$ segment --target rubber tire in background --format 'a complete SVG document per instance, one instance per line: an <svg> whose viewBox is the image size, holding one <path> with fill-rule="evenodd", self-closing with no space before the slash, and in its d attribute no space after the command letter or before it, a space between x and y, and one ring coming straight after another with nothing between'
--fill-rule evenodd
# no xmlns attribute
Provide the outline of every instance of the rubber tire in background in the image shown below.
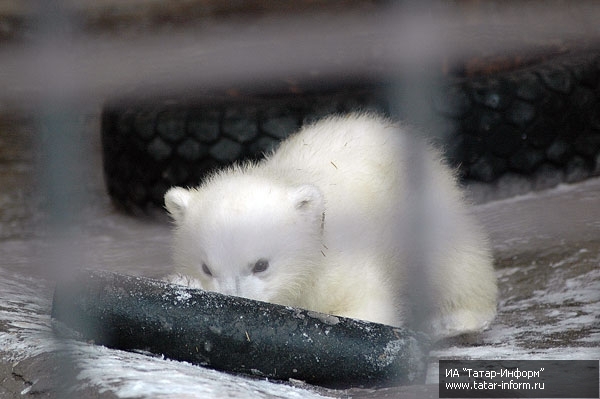
<svg viewBox="0 0 600 399"><path fill-rule="evenodd" d="M109 194L115 203L129 212L146 211L163 206L163 194L172 186L195 186L213 169L241 160L258 159L304 124L318 119L329 114L371 109L386 114L384 89L371 89L346 88L341 90L325 93L302 95L280 95L272 97L258 97L219 103L188 99L184 101L164 100L152 103L121 100L107 104L102 113L102 136L103 158L105 180Z"/></svg>
<svg viewBox="0 0 600 399"><path fill-rule="evenodd" d="M460 167L462 176L469 180L492 182L508 172L530 175L542 169L564 172L566 181L573 181L597 173L600 150L600 54L590 53L577 56L566 55L547 62L519 70L448 84L441 91L438 98L434 100L434 108L445 120L444 124L448 130L446 147L450 162Z"/></svg>
<svg viewBox="0 0 600 399"><path fill-rule="evenodd" d="M101 126L105 179L109 195L117 205L130 212L144 212L163 207L163 195L170 186L195 186L213 169L244 159L258 159L303 124L328 114L349 112L355 110L371 110L387 114L389 107L386 84L342 87L324 92L299 94L285 93L268 96L256 96L206 101L201 98L169 99L142 102L125 97L108 102L103 109ZM441 119L444 130L440 145L445 151L449 163L457 167L464 182L478 181L492 182L506 174L531 175L537 173L552 173L561 175L561 180L573 181L598 173L600 160L600 54L588 53L577 55L568 54L525 68L472 78L447 78L431 101L431 110Z"/></svg>

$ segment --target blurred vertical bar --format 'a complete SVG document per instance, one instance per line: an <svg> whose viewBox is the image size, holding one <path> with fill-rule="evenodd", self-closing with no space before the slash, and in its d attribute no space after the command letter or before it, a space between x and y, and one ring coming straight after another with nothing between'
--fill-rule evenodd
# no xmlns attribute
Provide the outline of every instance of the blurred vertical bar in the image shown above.
<svg viewBox="0 0 600 399"><path fill-rule="evenodd" d="M77 242L77 228L83 205L83 190L85 183L82 179L83 161L86 149L81 124L82 111L79 106L81 99L76 98L78 81L76 65L71 65L63 55L68 53L70 43L77 30L60 0L39 0L37 4L38 28L34 44L39 55L36 65L32 65L32 73L39 77L35 81L45 81L49 90L42 92L39 98L32 99L37 119L38 135L40 154L37 177L39 193L46 217L45 230L47 252L39 264L41 275L48 275L54 280L59 281L68 275L70 271L79 266L83 250ZM57 397L68 398L75 397L76 393L71 390L76 380L74 360L68 356L69 350L62 341L55 343L62 353L54 359L58 363L53 369L56 383L55 390Z"/></svg>
<svg viewBox="0 0 600 399"><path fill-rule="evenodd" d="M406 160L407 170L407 198L409 202L405 238L411 242L406 243L409 280L405 287L409 287L411 299L409 321L417 330L426 330L426 316L432 309L430 278L427 272L430 266L432 249L436 244L432 234L438 221L431 215L438 214L429 208L435 207L435 200L428 189L429 181L426 170L428 145L442 130L431 107L431 100L438 87L441 67L430 62L419 62L415 60L403 60L402 68L398 70L394 83L390 88L391 112L393 117L409 125L406 148L401 149L401 158ZM440 47L436 18L440 18L440 13L431 14L432 10L439 11L440 3L434 0L406 0L397 3L398 30L402 40L409 50L409 54L426 53ZM409 18L420 15L419 24ZM435 57L424 57L418 61L435 59ZM398 59L402 60L403 55L398 53ZM392 42L391 48L395 47Z"/></svg>
<svg viewBox="0 0 600 399"><path fill-rule="evenodd" d="M46 217L46 228L54 234L48 236L55 239L76 239L72 234L82 210L85 184L83 177L85 153L88 149L82 129L83 112L82 99L77 97L77 86L79 79L76 72L76 65L70 65L63 55L68 52L70 40L75 30L61 6L61 2L54 0L43 0L39 3L39 27L37 41L39 59L31 72L41 76L48 83L47 88L39 97L32 100L37 116L39 146L41 154L38 172L39 190ZM52 264L48 266L54 277L59 277L73 266L72 261L77 254L77 248L69 245L69 251L59 251L58 256L66 259L53 259Z"/></svg>

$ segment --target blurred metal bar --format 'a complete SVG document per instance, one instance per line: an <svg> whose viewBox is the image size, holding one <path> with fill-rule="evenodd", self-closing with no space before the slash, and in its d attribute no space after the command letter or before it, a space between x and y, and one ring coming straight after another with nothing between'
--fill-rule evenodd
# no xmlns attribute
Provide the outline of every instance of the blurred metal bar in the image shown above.
<svg viewBox="0 0 600 399"><path fill-rule="evenodd" d="M0 50L2 65L0 72L0 100L29 105L37 99L45 100L58 90L65 95L80 98L101 98L130 89L143 87L150 91L185 90L195 86L205 89L230 87L242 84L257 84L273 80L308 77L333 78L348 75L392 74L402 69L463 58L477 49L489 53L524 51L541 43L600 42L600 2L565 2L526 2L493 3L493 9L473 10L446 6L427 11L408 12L394 8L378 14L276 19L249 26L226 24L200 30L191 29L141 37L111 37L73 36L52 50L52 57L47 60L41 56L37 46L6 46ZM79 77L71 85L68 79L52 80L44 70L51 58L71 67L68 72ZM426 40L433 35L436 41Z"/></svg>
<svg viewBox="0 0 600 399"><path fill-rule="evenodd" d="M83 211L85 182L82 171L89 166L85 161L89 147L85 143L90 138L83 139L80 120L83 113L76 95L77 89L84 81L77 76L77 63L63 55L61 50L77 36L77 29L71 16L60 0L43 0L35 3L40 16L37 27L38 32L32 44L29 65L22 65L23 75L33 78L37 77L47 83L40 92L31 94L27 101L36 105L37 136L40 159L37 165L38 191L43 203L46 218L44 228L48 245L43 262L37 265L42 275L48 275L56 281L61 281L68 276L81 264L85 249L80 245L77 232ZM54 388L60 398L74 398L79 396L69 388L76 385L75 360L65 355L57 368L51 370L56 382ZM65 349L70 343L58 339L56 345Z"/></svg>
<svg viewBox="0 0 600 399"><path fill-rule="evenodd" d="M405 255L406 267L408 272L405 277L408 296L408 308L407 323L418 331L428 331L428 317L434 309L430 269L433 261L431 255L437 246L432 233L440 221L435 219L432 215L437 199L432 197L427 174L428 142L439 130L429 104L431 98L438 88L441 69L435 67L435 55L428 56L419 63L404 63L397 71L389 88L389 92L391 111L395 119L418 125L420 129L405 129L405 146L398 149L398 157L405 160L407 167L405 168L406 178L404 190L411 194L406 196L406 214ZM401 37L413 37L409 49L441 50L444 43L444 35L434 18L413 26L411 21L402 21L408 31ZM402 14L418 14L427 15L425 10L439 3L431 1L408 0L402 3Z"/></svg>

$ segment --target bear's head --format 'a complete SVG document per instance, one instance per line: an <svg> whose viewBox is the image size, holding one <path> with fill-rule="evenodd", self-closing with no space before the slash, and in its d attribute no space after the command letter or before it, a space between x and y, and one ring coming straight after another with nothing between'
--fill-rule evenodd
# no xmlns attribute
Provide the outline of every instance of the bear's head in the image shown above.
<svg viewBox="0 0 600 399"><path fill-rule="evenodd" d="M197 189L172 188L165 194L165 206L175 222L174 243L174 261L179 272L199 280L204 289L264 301L285 304L293 303L300 294L304 285L309 283L323 254L322 237L325 202L321 191L313 185L288 186L274 182L269 179L249 176L224 175L213 179Z"/></svg>

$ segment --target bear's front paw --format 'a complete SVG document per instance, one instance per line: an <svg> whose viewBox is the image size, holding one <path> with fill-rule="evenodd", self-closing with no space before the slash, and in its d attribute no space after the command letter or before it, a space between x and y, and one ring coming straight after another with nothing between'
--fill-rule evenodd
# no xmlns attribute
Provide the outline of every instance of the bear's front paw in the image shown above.
<svg viewBox="0 0 600 399"><path fill-rule="evenodd" d="M190 276L179 273L175 273L168 276L163 279L172 284L180 285L188 287L188 288L201 289L203 288L200 281Z"/></svg>
<svg viewBox="0 0 600 399"><path fill-rule="evenodd" d="M452 337L464 334L478 333L488 328L494 318L496 313L495 309L491 308L489 309L483 309L475 311L471 310L455 310L443 315L438 315L431 320L429 326L429 332L436 340L439 339Z"/></svg>

